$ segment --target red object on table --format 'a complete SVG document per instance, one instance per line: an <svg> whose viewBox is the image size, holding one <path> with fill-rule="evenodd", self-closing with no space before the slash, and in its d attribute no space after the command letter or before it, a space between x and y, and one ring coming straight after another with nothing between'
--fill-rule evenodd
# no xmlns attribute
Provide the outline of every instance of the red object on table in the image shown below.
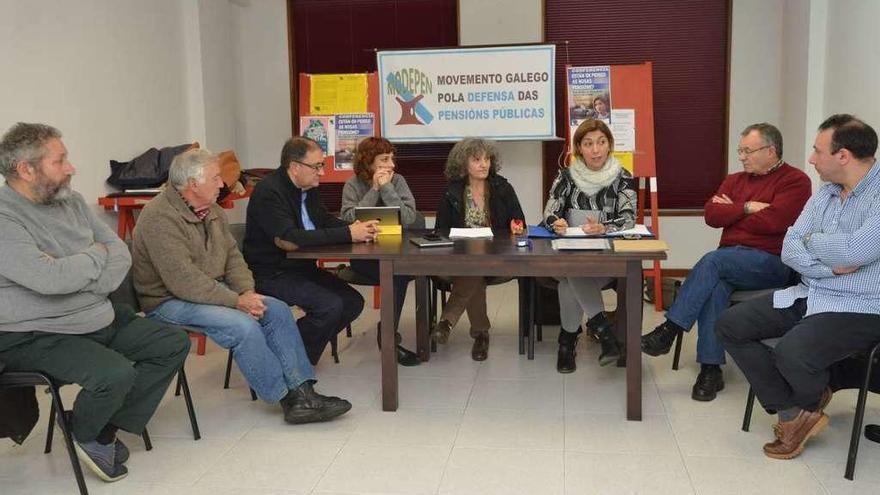
<svg viewBox="0 0 880 495"><path fill-rule="evenodd" d="M117 233L121 239L125 240L128 236L132 235L136 219L134 212L144 207L154 196L138 196L98 197L98 204L106 210L112 210L118 212ZM230 209L234 207L234 201L248 197L252 194L253 187L248 187L243 194L231 193L218 203L222 207L226 209ZM197 355L204 355L206 351L206 337L202 334L192 332L188 332L191 337L196 339L197 343Z"/></svg>

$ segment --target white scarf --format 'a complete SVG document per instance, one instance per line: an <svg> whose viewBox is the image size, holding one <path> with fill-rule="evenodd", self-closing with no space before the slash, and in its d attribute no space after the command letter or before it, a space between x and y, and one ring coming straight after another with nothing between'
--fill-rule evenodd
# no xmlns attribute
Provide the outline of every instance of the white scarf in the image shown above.
<svg viewBox="0 0 880 495"><path fill-rule="evenodd" d="M611 154L598 172L588 168L581 159L576 157L570 166L569 171L573 181L578 188L589 196L593 196L604 188L609 186L615 181L619 174L621 169L621 163Z"/></svg>

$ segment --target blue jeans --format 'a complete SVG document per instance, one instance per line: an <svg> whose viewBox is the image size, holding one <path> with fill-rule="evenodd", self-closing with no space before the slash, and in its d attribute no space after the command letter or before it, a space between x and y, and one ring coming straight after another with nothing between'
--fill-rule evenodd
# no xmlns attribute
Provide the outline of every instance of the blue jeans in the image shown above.
<svg viewBox="0 0 880 495"><path fill-rule="evenodd" d="M724 350L715 333L715 324L720 314L728 307L731 293L736 290L756 290L785 286L791 278L791 270L781 262L780 257L760 250L742 246L721 247L703 256L691 271L666 316L668 320L688 330L698 322L697 362L704 364L725 364Z"/></svg>
<svg viewBox="0 0 880 495"><path fill-rule="evenodd" d="M176 299L167 300L147 314L148 318L186 327L203 333L220 346L234 351L234 358L249 385L262 400L273 404L306 381L315 381L314 370L306 354L302 339L289 307L286 303L267 296L264 300L266 310L260 321L237 309L223 306L193 303Z"/></svg>

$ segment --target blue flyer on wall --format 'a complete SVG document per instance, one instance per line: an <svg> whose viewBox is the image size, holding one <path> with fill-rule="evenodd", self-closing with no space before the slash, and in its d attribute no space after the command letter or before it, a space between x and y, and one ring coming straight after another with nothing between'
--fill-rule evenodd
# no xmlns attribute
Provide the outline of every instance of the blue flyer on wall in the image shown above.
<svg viewBox="0 0 880 495"><path fill-rule="evenodd" d="M335 116L336 130L335 170L351 170L353 167L353 161L354 153L359 142L363 139L374 135L374 114L370 113L364 113L360 114L339 114Z"/></svg>
<svg viewBox="0 0 880 495"><path fill-rule="evenodd" d="M610 84L610 66L589 66L585 67L568 67L568 97L570 126L574 129L585 119L597 119L609 124L611 115Z"/></svg>

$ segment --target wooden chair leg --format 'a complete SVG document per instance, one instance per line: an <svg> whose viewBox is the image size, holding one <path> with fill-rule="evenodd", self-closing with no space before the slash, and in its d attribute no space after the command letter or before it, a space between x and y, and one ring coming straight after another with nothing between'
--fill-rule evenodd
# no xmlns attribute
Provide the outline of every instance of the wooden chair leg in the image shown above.
<svg viewBox="0 0 880 495"><path fill-rule="evenodd" d="M197 355L205 355L206 351L206 336L201 334L200 334L198 338L197 339Z"/></svg>
<svg viewBox="0 0 880 495"><path fill-rule="evenodd" d="M852 481L854 477L854 472L864 418L865 409L875 357L880 348L880 344L876 344L868 356L865 375L862 386L859 391L856 408L853 420L853 427L845 471L845 478Z"/></svg>
<svg viewBox="0 0 880 495"><path fill-rule="evenodd" d="M380 309L381 305L381 293L380 286L376 285L378 286L374 286L373 291L373 309Z"/></svg>
<svg viewBox="0 0 880 495"><path fill-rule="evenodd" d="M535 303L534 314L534 325L536 333L536 341L543 341L543 327L541 319L542 311L542 304L540 294L540 289L535 282L534 287L534 299Z"/></svg>
<svg viewBox="0 0 880 495"><path fill-rule="evenodd" d="M677 370L679 369L680 359L682 345L684 332L680 332L676 338L675 347L673 358L672 369Z"/></svg>
<svg viewBox="0 0 880 495"><path fill-rule="evenodd" d="M528 313L534 318L536 314L535 307L535 300L537 296L537 283L533 283L529 285L528 292L529 292L527 297L529 306L528 309ZM536 332L535 328L530 328L528 337L527 358L529 360L534 360L534 352Z"/></svg>
<svg viewBox="0 0 880 495"><path fill-rule="evenodd" d="M745 410L741 430L747 432L748 432L750 428L750 423L754 405L755 398L755 394L754 390L750 387L748 392L746 406Z"/></svg>

